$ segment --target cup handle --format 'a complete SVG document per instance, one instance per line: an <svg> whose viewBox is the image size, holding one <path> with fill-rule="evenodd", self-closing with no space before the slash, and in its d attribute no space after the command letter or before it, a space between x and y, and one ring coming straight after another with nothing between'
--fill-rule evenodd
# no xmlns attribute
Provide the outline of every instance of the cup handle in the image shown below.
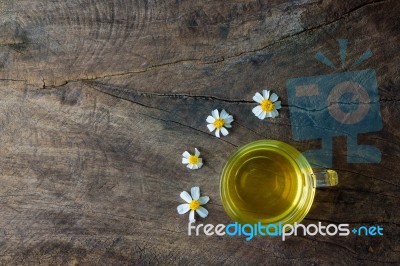
<svg viewBox="0 0 400 266"><path fill-rule="evenodd" d="M314 172L312 175L316 182L314 187L319 188L334 186L336 186L338 183L338 176L336 171L332 170L314 170Z"/></svg>

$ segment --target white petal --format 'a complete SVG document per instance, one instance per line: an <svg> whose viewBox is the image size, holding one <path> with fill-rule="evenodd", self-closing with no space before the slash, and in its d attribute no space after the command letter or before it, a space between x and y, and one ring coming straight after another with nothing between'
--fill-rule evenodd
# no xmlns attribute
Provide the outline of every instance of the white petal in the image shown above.
<svg viewBox="0 0 400 266"><path fill-rule="evenodd" d="M200 196L200 191L199 187L192 187L191 190L191 195L193 199L194 200L198 200Z"/></svg>
<svg viewBox="0 0 400 266"><path fill-rule="evenodd" d="M270 91L268 90L263 90L263 96L265 99L269 99L270 93Z"/></svg>
<svg viewBox="0 0 400 266"><path fill-rule="evenodd" d="M189 158L190 157L190 153L186 151L181 155L185 158Z"/></svg>
<svg viewBox="0 0 400 266"><path fill-rule="evenodd" d="M281 101L278 101L274 103L275 110L276 109L281 109Z"/></svg>
<svg viewBox="0 0 400 266"><path fill-rule="evenodd" d="M223 109L221 112L220 116L223 120L224 119L230 115Z"/></svg>
<svg viewBox="0 0 400 266"><path fill-rule="evenodd" d="M221 130L222 135L226 136L227 135L230 133L224 128L226 127L222 127Z"/></svg>
<svg viewBox="0 0 400 266"><path fill-rule="evenodd" d="M274 102L278 100L279 96L278 98L277 94L273 93L272 94L270 97L270 101Z"/></svg>
<svg viewBox="0 0 400 266"><path fill-rule="evenodd" d="M182 158L182 164L188 164L189 162L190 161L186 158Z"/></svg>
<svg viewBox="0 0 400 266"><path fill-rule="evenodd" d="M266 117L271 117L269 118L273 117L273 113L271 112L267 112L266 115Z"/></svg>
<svg viewBox="0 0 400 266"><path fill-rule="evenodd" d="M189 163L187 166L187 168L192 169L193 169L194 165Z"/></svg>
<svg viewBox="0 0 400 266"><path fill-rule="evenodd" d="M189 204L185 203L186 204L180 204L177 208L177 210L179 214L183 214L189 211L190 209Z"/></svg>
<svg viewBox="0 0 400 266"><path fill-rule="evenodd" d="M207 196L203 196L199 198L199 201L201 205L207 204L206 203L209 201L209 197Z"/></svg>
<svg viewBox="0 0 400 266"><path fill-rule="evenodd" d="M204 163L200 162L197 164L198 168L200 168L204 165L202 164Z"/></svg>
<svg viewBox="0 0 400 266"><path fill-rule="evenodd" d="M276 110L275 109L272 113L272 117L274 118L278 116L279 114L280 113Z"/></svg>
<svg viewBox="0 0 400 266"><path fill-rule="evenodd" d="M261 103L264 99L261 94L257 92L253 97L253 100L257 102L257 103Z"/></svg>
<svg viewBox="0 0 400 266"><path fill-rule="evenodd" d="M214 124L208 124L207 126L210 132L212 132L215 128Z"/></svg>
<svg viewBox="0 0 400 266"><path fill-rule="evenodd" d="M217 128L215 132L216 137L220 138L220 129Z"/></svg>
<svg viewBox="0 0 400 266"><path fill-rule="evenodd" d="M216 119L220 118L219 117L219 113L217 109L216 109L212 111L212 116Z"/></svg>
<svg viewBox="0 0 400 266"><path fill-rule="evenodd" d="M188 203L190 203L192 201L192 197L190 196L188 192L184 191L180 193L180 197Z"/></svg>
<svg viewBox="0 0 400 266"><path fill-rule="evenodd" d="M258 117L262 120L266 117L266 113L264 110Z"/></svg>
<svg viewBox="0 0 400 266"><path fill-rule="evenodd" d="M230 123L232 123L234 120L232 116L231 115L227 117L224 119L225 124Z"/></svg>
<svg viewBox="0 0 400 266"><path fill-rule="evenodd" d="M197 158L200 154L199 150L196 148L195 149L195 156L197 156Z"/></svg>
<svg viewBox="0 0 400 266"><path fill-rule="evenodd" d="M194 212L195 211L191 210L189 216L189 221L191 222L195 222L196 221L194 217Z"/></svg>
<svg viewBox="0 0 400 266"><path fill-rule="evenodd" d="M193 170L194 170L198 169L198 165L197 164L193 164Z"/></svg>
<svg viewBox="0 0 400 266"><path fill-rule="evenodd" d="M252 112L257 116L259 116L263 111L260 105L257 106L252 109Z"/></svg>
<svg viewBox="0 0 400 266"><path fill-rule="evenodd" d="M200 206L196 211L199 215L203 218L207 217L208 213L208 212L205 208Z"/></svg>
<svg viewBox="0 0 400 266"><path fill-rule="evenodd" d="M208 116L206 120L208 122L206 123L211 123L211 124L215 122L215 118L211 117L213 116Z"/></svg>
<svg viewBox="0 0 400 266"><path fill-rule="evenodd" d="M231 124L229 123L227 123L223 125L225 126L223 127L228 128L232 128Z"/></svg>

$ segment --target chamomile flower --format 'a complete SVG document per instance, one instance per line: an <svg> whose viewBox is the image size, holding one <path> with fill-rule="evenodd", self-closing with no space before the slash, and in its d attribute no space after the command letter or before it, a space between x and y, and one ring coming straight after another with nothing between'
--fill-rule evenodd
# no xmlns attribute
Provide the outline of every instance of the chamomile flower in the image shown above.
<svg viewBox="0 0 400 266"><path fill-rule="evenodd" d="M222 110L220 114L218 110L216 109L211 112L212 116L208 116L206 120L208 124L207 126L210 132L214 131L215 129L215 134L219 139L220 135L220 131L224 137L225 136L229 134L227 129L225 128L232 128L231 124L234 120L232 115L230 115L224 110Z"/></svg>
<svg viewBox="0 0 400 266"><path fill-rule="evenodd" d="M278 116L278 114L279 114L277 110L281 108L281 101L277 101L279 97L278 96L277 94L273 93L270 96L270 91L268 90L262 90L262 95L258 92L253 96L253 100L260 104L259 105L253 108L252 111L258 118L262 120L266 117L274 118Z"/></svg>
<svg viewBox="0 0 400 266"><path fill-rule="evenodd" d="M188 192L184 191L180 193L180 197L187 203L181 204L177 207L178 214L184 214L188 212L190 209L189 217L189 221L191 222L195 222L195 211L200 217L204 218L208 216L208 212L205 208L200 205L202 205L206 204L209 200L209 196L204 196L200 197L200 191L199 187L192 187L191 190L191 194L190 196Z"/></svg>
<svg viewBox="0 0 400 266"><path fill-rule="evenodd" d="M181 155L183 156L182 161L183 164L187 164L187 167L190 169L197 169L201 168L203 164L202 162L202 158L199 157L200 155L199 149L195 148L195 153L196 154L192 155L187 151L186 151Z"/></svg>

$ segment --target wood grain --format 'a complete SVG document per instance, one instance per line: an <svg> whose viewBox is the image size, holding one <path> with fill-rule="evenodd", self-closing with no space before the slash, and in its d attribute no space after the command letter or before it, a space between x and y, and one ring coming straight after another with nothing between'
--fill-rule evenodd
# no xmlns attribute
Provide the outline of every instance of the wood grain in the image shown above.
<svg viewBox="0 0 400 266"><path fill-rule="evenodd" d="M51 1L28 0L12 1L2 0L0 4L0 166L0 263L6 265L43 265L210 264L245 265L266 264L304 265L317 264L398 264L400 260L399 223L400 125L399 88L400 3L394 0L376 1L292 1L274 0L270 1L110 0L85 0ZM219 174L227 158L237 147L254 140L267 138L285 141L303 150L319 146L319 141L296 142L292 141L285 83L288 78L333 73L314 59L315 52L321 50L336 63L340 61L337 42L341 38L349 39L348 60L352 62L369 47L375 55L357 69L373 68L377 72L383 128L380 132L361 134L360 142L378 147L382 153L381 164L346 164L346 137L334 138L334 168L340 175L339 187L318 191L313 207L304 222L348 223L352 226L379 224L384 227L384 237L293 237L284 242L276 238L257 238L247 242L241 237L187 237L187 218L176 213L180 192L197 184L211 200L207 207L210 214L205 223L231 223L223 209L219 195ZM251 112L253 94L267 86L280 95L284 104L280 115L276 120L260 121ZM214 108L224 108L234 115L235 121L229 137L217 139L207 130L205 119ZM200 171L190 171L181 164L181 153L199 147L206 163Z"/></svg>

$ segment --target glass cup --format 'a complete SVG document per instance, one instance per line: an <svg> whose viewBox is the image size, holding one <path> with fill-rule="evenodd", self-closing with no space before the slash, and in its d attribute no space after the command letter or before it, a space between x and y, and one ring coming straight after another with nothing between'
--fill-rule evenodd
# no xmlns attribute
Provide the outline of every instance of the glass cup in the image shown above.
<svg viewBox="0 0 400 266"><path fill-rule="evenodd" d="M337 185L338 181L337 173L332 170L313 170L307 160L299 151L289 144L275 140L261 140L246 144L233 153L226 163L221 174L220 190L223 206L227 213L233 220L242 224L256 224L260 221L262 225L273 224L289 224L300 223L308 213L313 202L315 193L315 188L333 186Z"/></svg>

